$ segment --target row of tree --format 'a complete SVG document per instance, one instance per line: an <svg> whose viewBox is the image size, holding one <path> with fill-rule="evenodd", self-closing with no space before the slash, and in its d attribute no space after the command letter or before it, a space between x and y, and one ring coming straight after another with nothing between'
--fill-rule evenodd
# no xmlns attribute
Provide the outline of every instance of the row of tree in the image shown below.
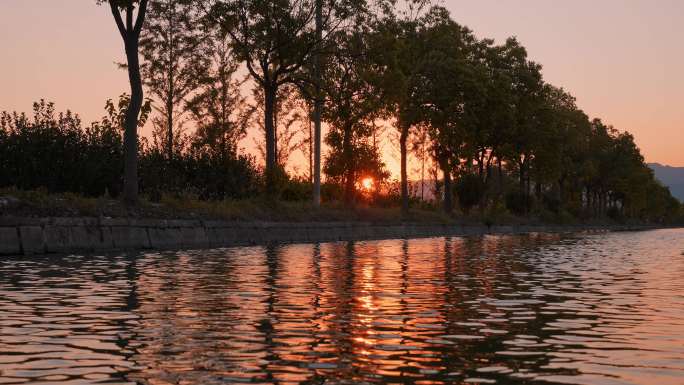
<svg viewBox="0 0 684 385"><path fill-rule="evenodd" d="M125 44L131 95L123 111L124 200L135 203L138 192L138 127L147 114L151 112L155 144L169 164L200 148L226 158L239 158L238 144L252 126L261 128L265 191L276 192L284 161L293 149L302 148L308 157L314 204L320 203L321 121L329 127L325 140L329 148L323 169L329 181L342 187L343 199L351 205L357 198L360 179L371 178L377 183L389 177L379 146L385 133L396 139L400 155L399 195L403 213L410 207L409 158L412 151L422 167L440 171L437 195L442 198L444 210L451 213L456 198L464 212L478 206L482 211L504 204L511 210L524 215L535 207L594 216L608 215L660 219L679 209L679 204L652 176L630 134L619 132L582 112L569 92L544 82L539 64L529 59L525 48L513 37L498 45L493 40L476 38L471 30L455 22L446 9L423 0L277 0L97 0L108 4ZM307 140L293 143L292 125L308 128ZM191 141L183 133L187 126L194 128ZM142 89L147 89L152 104L146 104Z"/></svg>

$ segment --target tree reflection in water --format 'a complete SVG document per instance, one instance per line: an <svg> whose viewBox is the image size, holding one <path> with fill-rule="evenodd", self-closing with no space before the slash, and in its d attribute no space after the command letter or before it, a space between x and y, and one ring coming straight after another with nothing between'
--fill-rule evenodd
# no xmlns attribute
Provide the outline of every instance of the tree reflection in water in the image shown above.
<svg viewBox="0 0 684 385"><path fill-rule="evenodd" d="M432 383L527 383L538 380L561 383L597 383L678 384L684 374L684 282L684 263L680 255L684 237L683 230L663 230L654 232L589 235L558 235L496 236L286 245L130 255L9 258L0 263L0 383L21 383L29 379L45 383L225 384L242 382L271 384Z"/></svg>

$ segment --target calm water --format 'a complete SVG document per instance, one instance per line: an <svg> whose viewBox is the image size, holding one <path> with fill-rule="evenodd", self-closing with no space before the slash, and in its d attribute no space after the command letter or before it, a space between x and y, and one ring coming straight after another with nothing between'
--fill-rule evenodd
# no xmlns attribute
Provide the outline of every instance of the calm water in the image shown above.
<svg viewBox="0 0 684 385"><path fill-rule="evenodd" d="M496 383L501 384L559 383L568 384L684 384L684 230L662 230L649 232L590 235L545 235L444 238L242 248L133 255L18 258L0 260L0 384L28 383L57 384L219 384L242 383L283 384L348 384L381 383L424 384Z"/></svg>

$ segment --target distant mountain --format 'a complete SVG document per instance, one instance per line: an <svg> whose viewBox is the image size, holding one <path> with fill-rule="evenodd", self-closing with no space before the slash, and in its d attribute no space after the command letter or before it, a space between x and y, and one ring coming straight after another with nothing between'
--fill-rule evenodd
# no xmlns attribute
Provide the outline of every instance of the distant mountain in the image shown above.
<svg viewBox="0 0 684 385"><path fill-rule="evenodd" d="M675 167L653 163L649 163L648 165L654 172L656 177L660 182L669 187L672 194L674 196L680 200L680 202L684 202L684 167Z"/></svg>

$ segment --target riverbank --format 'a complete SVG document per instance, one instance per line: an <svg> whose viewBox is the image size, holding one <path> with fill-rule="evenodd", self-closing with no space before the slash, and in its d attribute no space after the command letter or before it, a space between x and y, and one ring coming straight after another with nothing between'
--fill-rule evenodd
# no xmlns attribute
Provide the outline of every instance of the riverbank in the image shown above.
<svg viewBox="0 0 684 385"><path fill-rule="evenodd" d="M296 243L357 240L411 238L442 236L459 236L493 234L509 234L539 232L566 232L589 231L593 232L643 230L655 228L651 226L629 225L513 225L497 226L446 224L407 223L399 224L384 224L364 222L248 222L197 220L137 219L113 218L0 218L0 255L22 255L81 252L99 252L119 250L154 250L210 248L278 243Z"/></svg>

